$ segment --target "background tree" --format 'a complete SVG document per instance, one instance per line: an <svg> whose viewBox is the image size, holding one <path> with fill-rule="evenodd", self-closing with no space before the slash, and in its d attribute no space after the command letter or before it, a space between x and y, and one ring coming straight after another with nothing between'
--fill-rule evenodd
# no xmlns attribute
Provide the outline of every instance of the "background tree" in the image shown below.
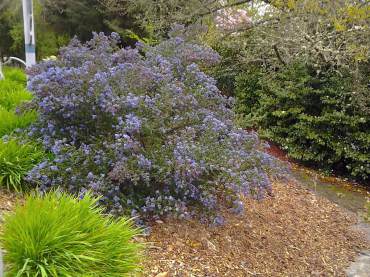
<svg viewBox="0 0 370 277"><path fill-rule="evenodd" d="M234 20L224 21L234 25L229 28L217 29L213 28L212 43L224 43L235 44L241 57L242 62L250 62L261 58L272 64L283 65L289 63L289 59L294 59L298 56L320 67L330 66L334 67L341 66L357 69L362 62L366 62L369 56L370 16L369 1L363 0L341 0L337 1L325 0L316 1L298 0L171 0L98 0L108 10L117 15L131 15L133 19L154 36L158 37L165 34L171 25L178 23L188 25L196 23L204 24L208 26L217 25L217 19L221 16L228 16L233 20L233 10L245 11L249 18L242 24L236 24ZM238 18L245 17L245 14L239 13Z"/></svg>
<svg viewBox="0 0 370 277"><path fill-rule="evenodd" d="M196 23L208 23L207 19L211 16L216 16L219 11L229 8L242 6L248 3L254 4L255 0L181 0L99 0L105 7L113 13L124 15L134 15L134 19L149 32L154 36L164 36L174 23L188 25ZM260 1L264 3L269 3L269 0Z"/></svg>
<svg viewBox="0 0 370 277"><path fill-rule="evenodd" d="M254 24L228 33L218 32L215 39L211 40L224 56L224 64L216 70L215 74L221 85L227 80L225 87L232 83L231 93L236 94L239 105L239 112L243 117L243 123L250 127L258 128L261 135L280 145L291 157L326 170L348 175L363 180L368 180L370 172L370 154L369 145L370 131L369 58L370 40L369 26L370 21L369 4L362 1L274 1L272 5L267 5L263 12L250 10Z"/></svg>
<svg viewBox="0 0 370 277"><path fill-rule="evenodd" d="M128 15L115 15L103 6L96 0L83 0L79 1L67 0L33 0L36 26L37 46L37 54L39 59L56 54L59 48L67 44L72 37L77 36L83 41L90 39L92 36L92 32L104 32L108 33L114 31L119 32L125 44L130 45L136 41L135 36L140 37L146 35ZM23 23L21 1L4 1L0 7L0 56L13 56L24 57Z"/></svg>

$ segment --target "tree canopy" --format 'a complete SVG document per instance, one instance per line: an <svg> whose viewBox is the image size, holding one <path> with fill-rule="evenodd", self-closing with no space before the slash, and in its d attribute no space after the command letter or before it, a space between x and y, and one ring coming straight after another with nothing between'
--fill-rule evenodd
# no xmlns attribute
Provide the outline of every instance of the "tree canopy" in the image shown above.
<svg viewBox="0 0 370 277"><path fill-rule="evenodd" d="M132 44L135 40L134 34L143 35L142 29L138 27L134 20L130 18L130 15L116 15L107 9L97 0L83 0L79 1L69 0L33 0L36 26L35 30L37 39L37 54L39 59L56 54L59 48L67 44L69 40L75 36L84 41L89 40L92 36L92 32L110 32L115 31L120 34L126 44ZM23 21L21 1L5 1L0 4L0 57L9 56L13 56L24 57Z"/></svg>

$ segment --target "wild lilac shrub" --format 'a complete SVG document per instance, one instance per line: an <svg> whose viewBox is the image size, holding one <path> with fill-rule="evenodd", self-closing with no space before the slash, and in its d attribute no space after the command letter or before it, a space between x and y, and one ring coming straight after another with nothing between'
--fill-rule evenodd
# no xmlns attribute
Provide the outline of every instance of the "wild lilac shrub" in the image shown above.
<svg viewBox="0 0 370 277"><path fill-rule="evenodd" d="M112 214L130 213L145 218L172 214L181 217L190 216L200 211L204 214L217 212L221 199L225 199L234 206L235 211L240 212L244 209L239 198L243 195L261 197L272 188L266 172L273 161L271 157L265 154L256 134L236 127L234 123L233 100L222 95L216 86L215 80L204 74L200 68L216 64L219 60L219 55L211 49L189 42L179 36L174 36L154 47L140 45L135 49L117 47L120 38L114 33L109 37L102 34L95 34L93 39L85 44L73 39L68 47L61 50L58 60L41 63L32 70L28 89L34 92L40 115L39 122L30 130L30 135L38 136L48 150L52 152L55 158L41 163L29 173L28 180L39 185L41 190L48 190L57 186L76 194L83 194L89 190L98 195L102 195L101 202Z"/></svg>

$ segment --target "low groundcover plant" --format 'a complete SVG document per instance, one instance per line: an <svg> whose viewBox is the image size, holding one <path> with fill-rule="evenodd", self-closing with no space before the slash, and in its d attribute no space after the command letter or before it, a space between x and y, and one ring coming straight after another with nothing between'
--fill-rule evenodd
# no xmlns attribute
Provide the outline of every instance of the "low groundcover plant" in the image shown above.
<svg viewBox="0 0 370 277"><path fill-rule="evenodd" d="M63 276L113 276L126 276L138 269L142 245L132 242L132 237L138 234L138 230L132 226L133 222L124 218L117 220L109 216L103 216L102 209L97 206L97 200L88 194L82 199L76 199L66 194L58 192L52 192L43 196L35 195L30 196L26 199L24 204L19 204L14 211L5 217L1 241L2 247L5 251L4 256L6 276L30 276L34 277Z"/></svg>
<svg viewBox="0 0 370 277"><path fill-rule="evenodd" d="M60 187L72 193L82 195L86 190L102 196L100 201L112 214L124 214L139 215L143 218L170 214L181 217L191 216L201 211L203 216L217 213L221 200L225 200L239 213L244 209L240 196L245 195L260 198L271 189L267 173L274 161L270 156L264 153L263 147L256 134L237 127L234 122L233 99L223 96L216 86L215 80L204 73L202 68L216 64L219 60L219 55L211 49L197 44L189 39L181 26L176 26L172 31L169 39L156 46L138 45L136 49L118 47L119 37L114 33L109 37L102 34L94 34L94 38L85 45L74 39L68 47L61 50L58 60L41 63L30 71L29 89L33 91L40 115L38 123L31 128L29 135L38 137L55 156L55 160L42 162L29 173L28 180L38 185L42 191Z"/></svg>

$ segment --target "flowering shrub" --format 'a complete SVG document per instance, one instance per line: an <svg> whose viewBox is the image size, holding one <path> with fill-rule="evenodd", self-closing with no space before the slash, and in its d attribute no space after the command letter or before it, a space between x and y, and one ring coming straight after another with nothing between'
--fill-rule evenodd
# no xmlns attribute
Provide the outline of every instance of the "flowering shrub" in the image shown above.
<svg viewBox="0 0 370 277"><path fill-rule="evenodd" d="M37 184L45 191L58 185L72 193L83 194L87 191L103 196L100 201L110 212L116 214L129 213L146 217L172 214L181 217L190 216L199 211L216 212L221 198L233 203L235 211L242 211L240 196L262 197L271 188L266 172L273 161L263 150L256 134L236 127L234 123L233 100L222 96L213 79L202 72L201 68L215 64L219 61L219 55L210 49L187 41L180 36L174 36L154 47L139 44L136 49L121 49L117 46L119 39L115 33L108 37L102 34L95 34L93 39L84 45L74 39L67 48L62 49L58 60L44 62L32 69L29 88L34 94L39 107L40 121L30 130L30 135L40 136L46 148L53 152L55 160L42 162L29 173L28 179Z"/></svg>

